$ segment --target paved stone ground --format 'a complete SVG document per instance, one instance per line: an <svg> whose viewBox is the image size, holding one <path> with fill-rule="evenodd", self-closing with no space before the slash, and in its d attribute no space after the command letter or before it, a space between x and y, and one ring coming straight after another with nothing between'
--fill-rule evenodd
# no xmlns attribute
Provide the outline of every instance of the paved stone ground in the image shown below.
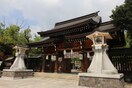
<svg viewBox="0 0 132 88"><path fill-rule="evenodd" d="M69 80L70 75L68 74L64 75L66 74L60 74L58 77L57 74L54 74L54 77L52 73L52 77L42 77L42 73L41 75L41 77L39 73L39 75L40 77L39 77L35 75L36 76L32 78L18 79L12 80L0 78L0 88L88 88L86 87L82 87L78 86L78 79L74 78L74 77L70 79ZM126 83L125 88L132 88L132 84L127 84ZM67 77L65 78L62 77ZM47 75L49 75L48 73ZM38 73L37 74L38 76ZM63 76L60 76L61 75Z"/></svg>

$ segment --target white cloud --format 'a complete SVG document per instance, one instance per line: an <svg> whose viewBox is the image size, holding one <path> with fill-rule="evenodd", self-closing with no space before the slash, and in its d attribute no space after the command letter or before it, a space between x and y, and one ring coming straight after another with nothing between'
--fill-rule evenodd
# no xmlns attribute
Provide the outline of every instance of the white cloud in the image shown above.
<svg viewBox="0 0 132 88"><path fill-rule="evenodd" d="M46 28L49 27L50 23L51 24L52 19L55 19L54 15L55 13L56 15L55 10L61 6L61 0L18 0L20 1L16 1L14 4L16 9L20 10L25 18L27 19L31 19L37 21L39 25L46 27Z"/></svg>
<svg viewBox="0 0 132 88"><path fill-rule="evenodd" d="M32 29L32 33L30 34L35 35L39 35L36 33L42 31L42 27L35 25L37 26L31 26L30 29Z"/></svg>
<svg viewBox="0 0 132 88"><path fill-rule="evenodd" d="M89 13L95 11L100 11L100 13L99 13L103 19L103 21L105 21L110 20L109 16L112 14L112 10L117 6L115 5L119 5L123 4L124 0L83 0L82 9L84 9L83 13L84 11L84 14L87 10Z"/></svg>
<svg viewBox="0 0 132 88"><path fill-rule="evenodd" d="M10 2L9 4L9 0L0 0L0 16L4 16L9 14L13 8L12 9L13 6Z"/></svg>
<svg viewBox="0 0 132 88"><path fill-rule="evenodd" d="M0 13L1 11L0 17L5 16L9 16L12 11L17 10L21 12L21 14L24 18L25 19L35 21L37 24L29 26L32 28L32 32L35 33L42 30L46 30L52 28L53 28L54 24L59 21L65 20L73 18L87 14L89 14L96 11L100 11L100 13L99 13L103 18L104 21L109 20L109 16L111 15L111 10L115 8L116 5L119 5L123 3L125 1L123 0L0 0ZM14 19L16 19L15 17Z"/></svg>
<svg viewBox="0 0 132 88"><path fill-rule="evenodd" d="M46 3L46 5L51 6L58 5L59 2L60 4L61 0L43 0L44 3ZM37 0L41 2L39 3L42 3L42 0Z"/></svg>

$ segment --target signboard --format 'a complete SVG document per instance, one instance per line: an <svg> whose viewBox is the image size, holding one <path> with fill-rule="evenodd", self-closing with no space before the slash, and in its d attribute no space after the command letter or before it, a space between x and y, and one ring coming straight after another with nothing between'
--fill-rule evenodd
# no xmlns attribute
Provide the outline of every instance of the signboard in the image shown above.
<svg viewBox="0 0 132 88"><path fill-rule="evenodd" d="M78 58L82 59L83 58L82 54L80 54L77 52L73 52L73 54L72 54L69 52L67 52L64 56L64 58Z"/></svg>
<svg viewBox="0 0 132 88"><path fill-rule="evenodd" d="M70 52L67 52L64 56L64 58L71 58L71 56L72 56Z"/></svg>

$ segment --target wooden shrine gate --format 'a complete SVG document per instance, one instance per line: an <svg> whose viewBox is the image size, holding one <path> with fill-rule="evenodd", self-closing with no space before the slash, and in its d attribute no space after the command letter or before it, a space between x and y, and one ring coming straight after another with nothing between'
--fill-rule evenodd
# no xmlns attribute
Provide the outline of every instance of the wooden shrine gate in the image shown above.
<svg viewBox="0 0 132 88"><path fill-rule="evenodd" d="M131 81L132 83L132 48L120 48L116 49L110 49L108 52L109 57L114 65L118 71L120 73L124 73L125 81Z"/></svg>

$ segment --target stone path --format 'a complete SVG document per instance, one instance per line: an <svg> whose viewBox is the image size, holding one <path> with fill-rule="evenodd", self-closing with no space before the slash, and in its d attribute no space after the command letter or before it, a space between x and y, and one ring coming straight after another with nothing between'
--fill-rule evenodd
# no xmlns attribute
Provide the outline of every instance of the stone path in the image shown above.
<svg viewBox="0 0 132 88"><path fill-rule="evenodd" d="M78 81L76 80L68 80L62 79L48 78L42 79L44 78L38 78L34 77L34 78L18 79L16 80L12 80L2 79L1 77L0 82L0 88L87 88L85 87L79 87L78 85Z"/></svg>
<svg viewBox="0 0 132 88"><path fill-rule="evenodd" d="M72 74L73 77L71 79L69 74L61 74L62 76L59 75L58 77L57 74L55 74L53 75L52 73L52 77L41 77L44 75L40 74L42 75L39 74L39 76L34 75L36 76L32 78L18 79L13 80L9 79L11 80L7 79L9 80L1 78L0 79L0 88L88 88L86 87L82 87L78 86L78 80L76 76L75 78ZM132 88L132 84L128 84L124 86L126 87L124 88ZM66 78L66 79L64 78L65 76ZM51 74L46 74L49 75Z"/></svg>

